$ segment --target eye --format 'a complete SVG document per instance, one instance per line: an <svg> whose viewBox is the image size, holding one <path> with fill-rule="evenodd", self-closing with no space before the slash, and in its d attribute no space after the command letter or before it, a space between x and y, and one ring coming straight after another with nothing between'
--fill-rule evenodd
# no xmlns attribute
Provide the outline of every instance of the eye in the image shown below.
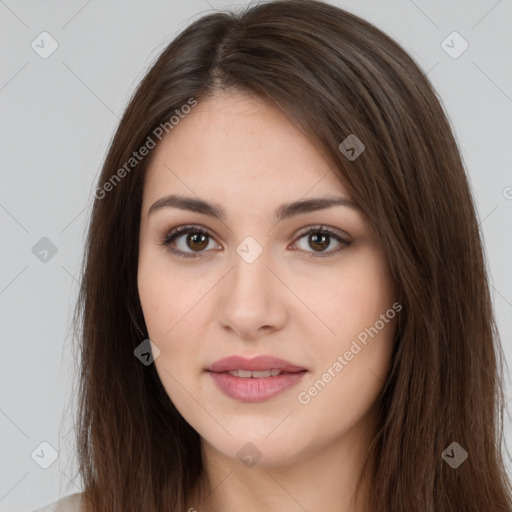
<svg viewBox="0 0 512 512"><path fill-rule="evenodd" d="M160 243L169 249L172 253L185 258L193 258L201 256L201 253L209 249L215 250L211 245L214 241L210 232L206 229L196 225L184 225L173 229L163 237ZM310 256L317 257L326 257L339 252L351 243L329 229L319 226L315 226L302 233L298 240L300 241L304 239L305 243L299 249L309 253ZM339 248L326 251L332 244L333 239ZM300 244L297 242L291 247L294 248ZM313 252L307 249L313 247Z"/></svg>
<svg viewBox="0 0 512 512"><path fill-rule="evenodd" d="M342 250L351 243L329 229L325 228L322 226L318 226L311 228L299 237L299 241L304 239L305 242L300 249L310 253L310 256L317 257L327 257ZM333 238L338 247L337 249L326 251L332 244ZM301 244L296 242L293 247ZM313 248L313 251L309 251L308 248Z"/></svg>
<svg viewBox="0 0 512 512"><path fill-rule="evenodd" d="M193 225L184 225L174 229L164 236L161 242L161 245L165 246L174 254L188 258L193 258L201 255L193 253L200 253L207 249L211 249L210 244L213 240L212 236L209 231L199 226ZM174 241L176 248L172 245Z"/></svg>

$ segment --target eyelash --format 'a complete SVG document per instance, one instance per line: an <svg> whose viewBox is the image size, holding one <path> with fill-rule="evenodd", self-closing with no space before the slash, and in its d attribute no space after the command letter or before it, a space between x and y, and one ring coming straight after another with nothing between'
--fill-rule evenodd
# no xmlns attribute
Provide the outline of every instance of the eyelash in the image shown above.
<svg viewBox="0 0 512 512"><path fill-rule="evenodd" d="M172 253L185 258L196 258L201 257L201 252L205 252L204 250L196 253L196 254L184 252L170 247L170 244L177 238L182 235L191 233L200 234L213 238L212 234L208 230L197 225L184 225L173 229L161 238L160 245L167 247ZM310 253L310 257L328 257L339 252L351 244L351 242L343 239L337 234L321 225L310 228L310 229L299 236L297 240L302 238L311 234L319 234L326 235L333 238L341 244L341 247L327 252L316 252Z"/></svg>

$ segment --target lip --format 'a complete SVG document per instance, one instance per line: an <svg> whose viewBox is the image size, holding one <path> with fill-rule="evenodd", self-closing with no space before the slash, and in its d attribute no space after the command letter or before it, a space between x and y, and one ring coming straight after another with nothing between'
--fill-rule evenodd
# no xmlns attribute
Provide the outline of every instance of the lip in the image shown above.
<svg viewBox="0 0 512 512"><path fill-rule="evenodd" d="M239 356L230 356L217 361L206 369L220 391L229 397L242 402L261 402L281 393L298 383L309 370L273 356L262 355L249 359ZM246 378L233 376L225 372L238 369L256 371L262 371L272 369L278 369L284 372L276 376L258 378L250 377Z"/></svg>
<svg viewBox="0 0 512 512"><path fill-rule="evenodd" d="M218 373L227 371L240 369L254 371L261 371L271 369L278 369L284 372L290 373L299 372L307 369L306 368L295 365L287 361L268 355L260 355L249 359L237 355L236 355L223 358L215 362L207 368L207 371Z"/></svg>

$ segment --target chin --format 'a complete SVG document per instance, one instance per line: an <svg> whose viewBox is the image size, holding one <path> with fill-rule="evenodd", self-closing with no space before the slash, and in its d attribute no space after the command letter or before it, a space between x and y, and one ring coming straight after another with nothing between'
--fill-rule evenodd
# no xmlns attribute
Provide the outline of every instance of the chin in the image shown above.
<svg viewBox="0 0 512 512"><path fill-rule="evenodd" d="M231 429L227 425L227 429L233 437L226 435L210 437L200 435L210 448L228 458L249 468L254 466L263 467L277 467L295 463L305 456L308 451L313 450L314 440L308 448L307 441L298 433L292 433L288 430L283 429L279 434L276 430L269 435L270 431L266 426L256 430L252 427L241 428L240 431Z"/></svg>

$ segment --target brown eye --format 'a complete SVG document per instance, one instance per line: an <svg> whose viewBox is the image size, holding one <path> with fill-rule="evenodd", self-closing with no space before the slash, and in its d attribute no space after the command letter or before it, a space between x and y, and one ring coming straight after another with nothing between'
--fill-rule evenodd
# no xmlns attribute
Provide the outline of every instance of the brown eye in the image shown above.
<svg viewBox="0 0 512 512"><path fill-rule="evenodd" d="M346 247L350 245L351 242L345 240L332 231L321 226L310 229L301 235L295 245L300 249L306 252L311 256L325 257L330 256L342 250ZM331 249L334 244L335 248ZM305 239L305 242L300 242Z"/></svg>
<svg viewBox="0 0 512 512"><path fill-rule="evenodd" d="M208 235L204 235L203 233L195 233L189 234L186 238L186 243L189 248L195 251L196 250L200 251L204 249L208 244Z"/></svg>
<svg viewBox="0 0 512 512"><path fill-rule="evenodd" d="M169 251L176 255L190 258L199 257L209 246L214 240L209 231L201 227L192 225L181 226L172 230L162 239L161 244L168 247Z"/></svg>
<svg viewBox="0 0 512 512"><path fill-rule="evenodd" d="M315 250L322 251L328 248L330 244L330 237L323 233L314 233L309 235L310 236L309 241L310 247L314 248Z"/></svg>

